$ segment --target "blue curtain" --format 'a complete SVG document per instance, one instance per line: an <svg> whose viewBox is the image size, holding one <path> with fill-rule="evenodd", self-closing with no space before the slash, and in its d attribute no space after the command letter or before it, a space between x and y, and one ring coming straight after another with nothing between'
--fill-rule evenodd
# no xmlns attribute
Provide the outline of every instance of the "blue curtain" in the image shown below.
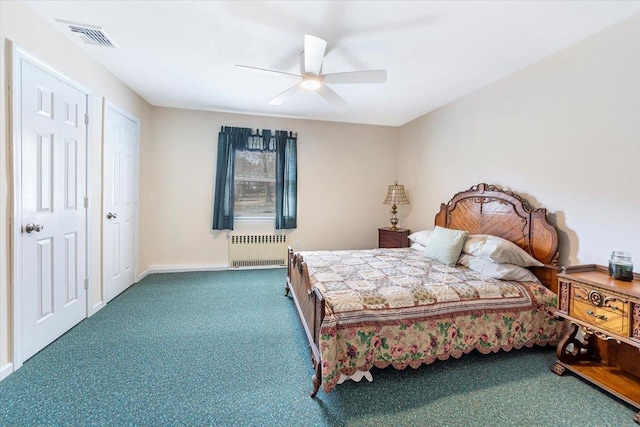
<svg viewBox="0 0 640 427"><path fill-rule="evenodd" d="M218 139L218 148L216 174L214 202L213 229L217 230L234 229L234 202L235 186L234 182L235 166L235 152L238 147L246 147L248 140L252 133L252 129L246 128L222 127Z"/></svg>
<svg viewBox="0 0 640 427"><path fill-rule="evenodd" d="M276 145L276 212L275 225L276 229L295 229L297 226L297 135L286 131L276 131L275 137Z"/></svg>
<svg viewBox="0 0 640 427"><path fill-rule="evenodd" d="M276 208L275 229L292 229L297 227L297 134L284 131L276 131L274 136L270 130L257 131L254 135L251 128L222 127L218 139L218 150L214 202L213 229L217 230L234 229L235 160L236 150L265 151L276 151Z"/></svg>

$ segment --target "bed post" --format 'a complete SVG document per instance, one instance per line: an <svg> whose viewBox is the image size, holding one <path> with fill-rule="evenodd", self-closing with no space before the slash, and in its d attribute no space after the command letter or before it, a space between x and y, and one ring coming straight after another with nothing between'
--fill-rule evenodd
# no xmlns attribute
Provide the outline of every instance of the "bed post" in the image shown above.
<svg viewBox="0 0 640 427"><path fill-rule="evenodd" d="M291 247L289 246L288 245L287 254L287 279L285 283L285 296L288 296L290 291L290 282L292 266L293 255L293 251Z"/></svg>
<svg viewBox="0 0 640 427"><path fill-rule="evenodd" d="M318 392L321 385L321 363L317 362L316 363L315 372L313 376L312 375L313 390L310 394L310 398L315 398Z"/></svg>
<svg viewBox="0 0 640 427"><path fill-rule="evenodd" d="M541 282L542 284L556 294L558 294L558 289L557 274L561 272L561 268L557 265L550 264L546 264L541 267L529 267L529 270L531 270Z"/></svg>

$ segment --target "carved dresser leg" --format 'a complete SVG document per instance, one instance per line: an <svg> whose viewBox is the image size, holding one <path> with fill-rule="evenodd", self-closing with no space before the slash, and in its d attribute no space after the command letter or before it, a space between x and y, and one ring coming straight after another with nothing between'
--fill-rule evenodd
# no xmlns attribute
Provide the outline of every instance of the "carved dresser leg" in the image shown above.
<svg viewBox="0 0 640 427"><path fill-rule="evenodd" d="M561 362L568 363L572 363L587 358L592 354L593 344L592 340L593 336L592 334L586 334L583 340L580 340L576 338L579 328L577 324L572 323L568 331L559 343L556 350L556 356ZM567 348L572 345L571 351Z"/></svg>
<svg viewBox="0 0 640 427"><path fill-rule="evenodd" d="M557 362L551 367L551 371L558 375L558 376L562 376L566 370L566 368L558 362Z"/></svg>

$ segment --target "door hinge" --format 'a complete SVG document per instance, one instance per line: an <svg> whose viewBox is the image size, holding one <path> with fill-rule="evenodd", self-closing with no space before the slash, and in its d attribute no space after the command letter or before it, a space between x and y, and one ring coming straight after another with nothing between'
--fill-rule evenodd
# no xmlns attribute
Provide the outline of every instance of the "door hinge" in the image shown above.
<svg viewBox="0 0 640 427"><path fill-rule="evenodd" d="M89 123L89 115L87 114L86 113L84 118L85 122L85 125L88 125Z"/></svg>
<svg viewBox="0 0 640 427"><path fill-rule="evenodd" d="M84 207L87 208L88 208L88 197L84 197Z"/></svg>
<svg viewBox="0 0 640 427"><path fill-rule="evenodd" d="M85 278L84 281L84 289L87 290L89 286L89 282L88 278Z"/></svg>

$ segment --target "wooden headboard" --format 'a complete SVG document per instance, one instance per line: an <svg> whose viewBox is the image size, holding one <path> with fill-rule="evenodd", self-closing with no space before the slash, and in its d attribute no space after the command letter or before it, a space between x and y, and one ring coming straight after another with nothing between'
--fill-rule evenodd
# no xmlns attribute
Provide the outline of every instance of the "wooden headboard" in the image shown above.
<svg viewBox="0 0 640 427"><path fill-rule="evenodd" d="M546 209L541 208L535 209L522 197L512 192L504 190L497 186L480 183L465 191L457 193L448 203L442 203L440 209L435 218L435 225L443 227L468 231L471 234L486 234L498 236L513 242L525 250L535 258L547 265L547 268L531 269L549 288L556 289L555 271L559 270L557 266L559 254L558 250L558 235L556 229L546 219Z"/></svg>

